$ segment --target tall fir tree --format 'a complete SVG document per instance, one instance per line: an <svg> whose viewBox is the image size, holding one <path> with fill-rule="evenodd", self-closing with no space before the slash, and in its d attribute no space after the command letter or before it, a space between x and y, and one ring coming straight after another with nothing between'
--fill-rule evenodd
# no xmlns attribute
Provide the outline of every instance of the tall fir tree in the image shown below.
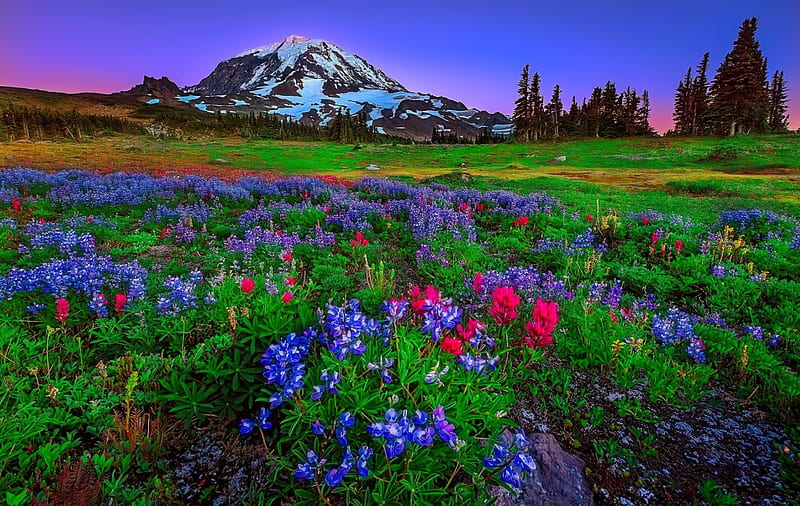
<svg viewBox="0 0 800 506"><path fill-rule="evenodd" d="M638 95L635 89L628 87L620 96L620 106L617 115L617 120L621 126L621 130L625 136L633 136L638 134L639 125L638 116L641 99Z"/></svg>
<svg viewBox="0 0 800 506"><path fill-rule="evenodd" d="M717 71L710 88L711 99L708 111L713 131L718 134L731 136L741 133L766 131L769 104L766 65L755 36L757 25L757 18L752 18L744 21L739 30L738 36L731 51L725 57Z"/></svg>
<svg viewBox="0 0 800 506"><path fill-rule="evenodd" d="M788 96L783 71L775 71L772 78L769 88L769 103L768 124L771 131L775 133L784 133L788 131L788 119L787 108Z"/></svg>
<svg viewBox="0 0 800 506"><path fill-rule="evenodd" d="M674 100L674 108L673 117L675 134L680 135L688 135L692 129L692 115L691 110L693 82L692 77L692 70L690 66L684 78L678 85Z"/></svg>
<svg viewBox="0 0 800 506"><path fill-rule="evenodd" d="M512 123L516 139L522 141L526 142L530 140L531 109L530 102L530 88L529 65L527 64L523 67L518 85L518 97L515 102L515 106L512 118Z"/></svg>
<svg viewBox="0 0 800 506"><path fill-rule="evenodd" d="M588 102L584 102L582 109L585 120L584 135L600 138L601 124L601 115L603 108L603 90L599 87L595 87L593 90Z"/></svg>
<svg viewBox="0 0 800 506"><path fill-rule="evenodd" d="M636 113L636 120L635 135L646 136L653 136L655 132L654 128L650 125L649 120L651 109L648 90L644 90L642 93L639 107Z"/></svg>
<svg viewBox="0 0 800 506"><path fill-rule="evenodd" d="M602 92L600 120L600 129L599 136L608 138L619 137L622 133L622 129L618 118L619 96L618 96L615 83L608 81L605 86Z"/></svg>
<svg viewBox="0 0 800 506"><path fill-rule="evenodd" d="M550 100L545 107L545 111L549 127L548 130L548 135L550 135L556 139L560 137L560 129L563 113L563 104L561 98L561 88L557 83L554 87Z"/></svg>
<svg viewBox="0 0 800 506"><path fill-rule="evenodd" d="M690 98L691 102L691 135L695 136L702 135L708 132L709 128L708 121L708 112L709 100L707 72L710 54L706 52L698 65L696 75L692 83Z"/></svg>
<svg viewBox="0 0 800 506"><path fill-rule="evenodd" d="M581 134L579 132L581 123L580 112L580 107L576 100L576 96L573 95L569 110L564 115L561 124L561 129L560 129L564 136L577 136Z"/></svg>
<svg viewBox="0 0 800 506"><path fill-rule="evenodd" d="M545 123L543 97L541 93L541 81L539 73L535 72L531 80L530 92L529 95L531 115L530 127L531 129L531 136L534 140L538 140L542 135L543 128Z"/></svg>

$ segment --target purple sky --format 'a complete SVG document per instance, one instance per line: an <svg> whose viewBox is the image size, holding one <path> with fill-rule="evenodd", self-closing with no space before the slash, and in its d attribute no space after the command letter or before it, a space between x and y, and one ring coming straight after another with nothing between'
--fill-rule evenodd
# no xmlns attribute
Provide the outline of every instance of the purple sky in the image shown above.
<svg viewBox="0 0 800 506"><path fill-rule="evenodd" d="M546 99L556 82L562 86L566 106L574 94L580 99L610 79L620 88L649 89L653 110L651 122L660 132L672 127L671 114L675 87L689 66L695 67L705 51L711 51L711 77L730 47L744 18L755 16L760 20L757 35L770 70L783 69L790 92L790 127L800 127L800 0L685 0L654 2L626 0L498 1L490 2L409 0L395 3L375 1L250 1L226 2L202 0L171 2L159 0L27 0L4 3L0 10L0 85L70 92L87 91L110 92L128 89L141 81L143 75L168 76L180 86L196 84L222 60L250 48L270 44L292 34L325 39L363 57L412 90L448 96L473 107L510 113L516 96L516 81L525 62L541 74Z"/></svg>

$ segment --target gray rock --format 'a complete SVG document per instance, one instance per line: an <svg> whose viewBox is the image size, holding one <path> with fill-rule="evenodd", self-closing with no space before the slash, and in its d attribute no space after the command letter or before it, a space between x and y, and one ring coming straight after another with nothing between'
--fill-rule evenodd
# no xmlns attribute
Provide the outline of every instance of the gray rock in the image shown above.
<svg viewBox="0 0 800 506"><path fill-rule="evenodd" d="M564 451L551 434L536 433L527 436L531 445L528 452L536 460L537 467L522 483L521 494L515 495L500 487L495 486L487 487L491 497L497 497L497 506L515 506L519 505L540 506L589 506L594 504L592 491L584 475L585 463L579 458Z"/></svg>
<svg viewBox="0 0 800 506"><path fill-rule="evenodd" d="M378 171L382 169L378 166L373 164L371 164L366 167L365 166L365 170L372 171Z"/></svg>
<svg viewBox="0 0 800 506"><path fill-rule="evenodd" d="M552 162L565 162L567 159L568 158L564 155L560 155L562 156L558 156L553 159L552 158Z"/></svg>
<svg viewBox="0 0 800 506"><path fill-rule="evenodd" d="M222 158L216 158L218 159L214 159L214 163L221 164L227 164L230 162L226 159Z"/></svg>

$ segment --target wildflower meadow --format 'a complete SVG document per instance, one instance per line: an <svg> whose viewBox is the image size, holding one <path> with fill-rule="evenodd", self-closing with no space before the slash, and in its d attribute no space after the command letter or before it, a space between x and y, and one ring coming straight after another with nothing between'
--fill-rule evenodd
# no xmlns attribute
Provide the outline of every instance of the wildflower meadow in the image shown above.
<svg viewBox="0 0 800 506"><path fill-rule="evenodd" d="M596 502L611 504L619 496L647 497L647 504L717 503L769 496L775 505L797 498L800 335L800 217L757 208L723 210L709 220L647 208L601 209L588 214L549 195L374 178L351 181L331 177L152 175L131 172L41 171L20 168L0 170L0 500L8 504L486 504L505 494L516 499L543 465L531 439L535 432L552 432L565 449L580 456ZM780 430L759 450L768 456L730 465L753 468L741 481L713 473L715 465L683 458L703 410L749 406L766 414ZM756 430L740 420L735 428L720 418L719 429L732 447Z"/></svg>

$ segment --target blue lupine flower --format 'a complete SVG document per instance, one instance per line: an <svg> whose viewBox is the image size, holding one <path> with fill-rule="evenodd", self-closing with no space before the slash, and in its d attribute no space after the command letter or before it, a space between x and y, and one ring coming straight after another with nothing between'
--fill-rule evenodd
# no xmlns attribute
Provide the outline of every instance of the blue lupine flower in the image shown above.
<svg viewBox="0 0 800 506"><path fill-rule="evenodd" d="M35 315L36 314L40 311L47 308L47 304L43 304L37 303L39 304L34 304L27 306L26 311L27 313Z"/></svg>
<svg viewBox="0 0 800 506"><path fill-rule="evenodd" d="M503 468L501 472L501 480L506 483L510 485L515 489L521 489L521 478L519 472L516 467L510 465Z"/></svg>
<svg viewBox="0 0 800 506"><path fill-rule="evenodd" d="M536 465L534 460L529 454L522 451L518 451L513 460L513 464L518 467L524 471L529 473L536 469Z"/></svg>
<svg viewBox="0 0 800 506"><path fill-rule="evenodd" d="M483 466L489 468L496 468L500 466L504 466L501 472L500 478L503 482L507 483L517 490L521 489L521 481L524 476L536 469L536 462L526 450L530 445L524 433L521 429L514 437L513 443L510 446L501 442L494 445L492 456L483 459ZM510 457L513 449L513 457Z"/></svg>
<svg viewBox="0 0 800 506"><path fill-rule="evenodd" d="M395 360L392 358L388 358L380 357L378 365L370 361L367 365L368 370L380 370L380 374L384 383L388 384L392 384L392 379L389 373L390 369L394 364Z"/></svg>
<svg viewBox="0 0 800 506"><path fill-rule="evenodd" d="M314 451L308 448L306 455L306 461L298 465L298 467L294 474L296 479L310 480L314 477L317 469L324 465L326 461L324 459L320 460Z"/></svg>
<svg viewBox="0 0 800 506"><path fill-rule="evenodd" d="M312 432L316 435L323 435L327 427L318 420L314 422L312 422L311 427Z"/></svg>
<svg viewBox="0 0 800 506"><path fill-rule="evenodd" d="M433 443L433 438L435 434L435 431L433 427L429 427L425 428L418 428L414 430L412 438L413 442L420 446L431 446Z"/></svg>
<svg viewBox="0 0 800 506"><path fill-rule="evenodd" d="M662 345L672 344L678 341L692 341L697 338L694 332L694 321L693 317L675 308L668 309L667 315L654 315L652 322L651 332Z"/></svg>
<svg viewBox="0 0 800 506"><path fill-rule="evenodd" d="M238 428L241 435L245 436L251 433L256 427L256 423L249 419L241 419L240 423Z"/></svg>
<svg viewBox="0 0 800 506"><path fill-rule="evenodd" d="M349 442L347 438L347 432L346 428L342 426L337 426L334 433L338 443L343 447L348 446Z"/></svg>
<svg viewBox="0 0 800 506"><path fill-rule="evenodd" d="M388 301L384 301L380 308L382 311L386 312L389 322L396 322L404 318L407 313L410 303L405 300L392 299Z"/></svg>
<svg viewBox="0 0 800 506"><path fill-rule="evenodd" d="M261 407L258 413L257 419L258 425L262 430L269 430L272 426L271 422L269 422L270 415L270 411L265 407Z"/></svg>
<svg viewBox="0 0 800 506"><path fill-rule="evenodd" d="M264 367L263 375L266 379L268 384L276 384L280 389L270 396L270 407L275 408L293 396L295 392L303 387L306 370L303 361L308 354L309 342L316 337L316 330L309 329L300 335L292 333L279 341L269 346L263 355L260 362Z"/></svg>
<svg viewBox="0 0 800 506"><path fill-rule="evenodd" d="M705 346L701 339L698 338L693 340L686 350L688 357L698 363L706 363L706 357L704 352Z"/></svg>
<svg viewBox="0 0 800 506"><path fill-rule="evenodd" d="M373 455L373 450L366 446L362 446L358 452L358 458L356 461L356 466L359 476L365 478L369 476L370 472L367 466L367 462L369 458Z"/></svg>

